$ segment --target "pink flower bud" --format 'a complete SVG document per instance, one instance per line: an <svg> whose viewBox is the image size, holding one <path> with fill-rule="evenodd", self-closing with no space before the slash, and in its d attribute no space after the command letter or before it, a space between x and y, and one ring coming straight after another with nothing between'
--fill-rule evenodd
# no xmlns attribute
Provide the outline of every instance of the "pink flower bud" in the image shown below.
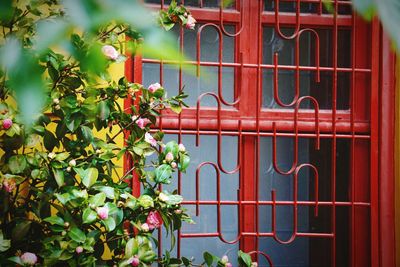
<svg viewBox="0 0 400 267"><path fill-rule="evenodd" d="M101 50L104 55L108 58L114 60L116 60L118 58L119 54L118 52L113 46L109 45L104 45Z"/></svg>
<svg viewBox="0 0 400 267"><path fill-rule="evenodd" d="M181 145L180 143L178 147L180 152L185 152L186 150L185 146L181 143Z"/></svg>
<svg viewBox="0 0 400 267"><path fill-rule="evenodd" d="M156 92L157 90L161 88L161 85L158 83L153 83L155 84L151 84L148 88L148 90L152 93Z"/></svg>
<svg viewBox="0 0 400 267"><path fill-rule="evenodd" d="M3 186L5 191L9 193L10 193L15 189L16 185L16 181L13 179L5 179L3 182Z"/></svg>
<svg viewBox="0 0 400 267"><path fill-rule="evenodd" d="M36 264L38 260L37 256L34 253L26 252L20 256L21 262L25 265L32 266Z"/></svg>
<svg viewBox="0 0 400 267"><path fill-rule="evenodd" d="M163 223L161 215L157 212L159 211L150 211L147 217L146 222L149 226L149 229L152 230L156 228L159 228L162 224Z"/></svg>
<svg viewBox="0 0 400 267"><path fill-rule="evenodd" d="M127 262L129 264L131 264L131 266L139 266L140 262L139 258L136 256L132 256L134 257L129 258Z"/></svg>
<svg viewBox="0 0 400 267"><path fill-rule="evenodd" d="M100 219L104 220L108 218L108 215L109 211L108 207L98 207L97 209L97 213Z"/></svg>
<svg viewBox="0 0 400 267"><path fill-rule="evenodd" d="M139 128L144 129L145 127L149 122L150 121L146 118L140 118L139 116L139 118L136 116L132 116L132 121L136 121L135 122L138 126Z"/></svg>
<svg viewBox="0 0 400 267"><path fill-rule="evenodd" d="M171 166L174 170L177 166L177 163L176 162L172 162L171 165Z"/></svg>
<svg viewBox="0 0 400 267"><path fill-rule="evenodd" d="M141 225L141 230L144 232L148 232L150 229L148 224L146 223L145 223Z"/></svg>
<svg viewBox="0 0 400 267"><path fill-rule="evenodd" d="M145 135L145 141L151 145L151 146L155 146L157 145L157 141L155 140L151 134L147 133Z"/></svg>
<svg viewBox="0 0 400 267"><path fill-rule="evenodd" d="M78 247L77 246L75 250L77 254L79 254L83 252L83 247L79 246Z"/></svg>
<svg viewBox="0 0 400 267"><path fill-rule="evenodd" d="M174 157L172 153L170 152L168 152L165 157L166 162L170 162L174 160Z"/></svg>
<svg viewBox="0 0 400 267"><path fill-rule="evenodd" d="M221 263L225 264L229 262L229 259L227 255L224 255L221 259Z"/></svg>
<svg viewBox="0 0 400 267"><path fill-rule="evenodd" d="M232 267L232 264L228 262L228 263L225 264L225 267Z"/></svg>
<svg viewBox="0 0 400 267"><path fill-rule="evenodd" d="M183 211L180 209L178 209L174 211L174 213L180 215L178 214L182 214Z"/></svg>
<svg viewBox="0 0 400 267"><path fill-rule="evenodd" d="M2 123L3 129L7 130L8 129L13 125L13 123L11 119L4 119Z"/></svg>
<svg viewBox="0 0 400 267"><path fill-rule="evenodd" d="M195 27L195 23L197 22L193 16L192 15L188 15L186 25L185 25L187 29L189 29L193 30Z"/></svg>

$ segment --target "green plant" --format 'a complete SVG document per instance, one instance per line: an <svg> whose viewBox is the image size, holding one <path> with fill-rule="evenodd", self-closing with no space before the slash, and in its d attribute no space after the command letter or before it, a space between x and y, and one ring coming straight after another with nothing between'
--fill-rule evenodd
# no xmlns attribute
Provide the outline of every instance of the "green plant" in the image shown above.
<svg viewBox="0 0 400 267"><path fill-rule="evenodd" d="M145 87L121 77L118 81L112 80L107 70L110 64L122 62L126 59L125 52L134 53L139 49L158 55L164 54L159 47L165 42L144 14L145 25L140 24L140 18L131 19L142 7L134 1L114 1L116 15L111 19L107 10L111 1L37 1L25 3L3 2L10 11L1 18L2 40L0 51L2 58L0 97L0 128L1 156L0 183L0 265L74 266L114 265L150 266L154 261L166 266L191 266L192 260L171 258L168 252L160 259L155 251L157 241L151 233L162 226L170 233L180 228L183 222L193 223L181 205L182 197L175 192L160 191L158 186L170 183L173 172L186 170L191 160L184 146L173 141L163 144L163 132L150 132L162 110L168 108L179 113L184 105L185 93L172 97L166 97L165 89L157 83ZM173 3L168 10L159 12L157 17L160 25L169 30L177 23L192 28L195 21L186 8ZM119 176L116 160L129 156L133 163L132 168ZM204 254L205 265L230 266L217 257ZM130 179L139 179L142 189L140 197L132 195ZM121 107L121 99L130 98L134 104L127 108ZM44 106L24 107L29 102L38 101L38 95ZM36 112L39 107L43 111L27 121L27 114ZM249 257L240 255L244 266L249 266ZM90 17L90 22L76 16L75 12ZM152 44L155 35L160 44ZM125 9L135 12L128 16Z"/></svg>

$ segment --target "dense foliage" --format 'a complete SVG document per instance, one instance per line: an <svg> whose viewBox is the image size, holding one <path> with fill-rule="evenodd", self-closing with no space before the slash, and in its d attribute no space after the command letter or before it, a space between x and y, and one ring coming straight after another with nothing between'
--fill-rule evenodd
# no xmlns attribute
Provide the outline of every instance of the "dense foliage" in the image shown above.
<svg viewBox="0 0 400 267"><path fill-rule="evenodd" d="M0 266L7 266L99 266L148 266L155 261L164 266L192 265L192 260L171 258L167 251L160 259L155 251L158 242L151 233L163 226L174 241L172 232L180 228L183 222L193 223L181 205L182 197L177 192L159 191L160 185L170 183L174 172L185 172L190 162L190 157L184 146L173 141L163 144L163 132L150 132L162 110L168 107L179 114L183 105L184 93L168 98L164 89L158 82L147 87L127 81L125 76L114 82L107 70L110 64L122 62L126 59L125 52L134 53L139 49L158 55L174 56L159 29L153 25L155 20L168 31L177 23L193 30L195 20L186 8L172 3L168 9L152 16L134 1L74 1L38 0L26 2L2 1L1 16L2 42L0 48L1 59L0 86L0 128L1 156L0 183ZM205 252L203 265L232 266L226 256L220 258ZM124 157L131 158L133 168L120 175L116 161ZM140 179L141 196L133 196L130 184L131 179ZM250 256L239 251L239 262L244 266L252 265ZM126 98L131 99L132 105L126 108L120 103ZM114 11L110 18L110 6Z"/></svg>

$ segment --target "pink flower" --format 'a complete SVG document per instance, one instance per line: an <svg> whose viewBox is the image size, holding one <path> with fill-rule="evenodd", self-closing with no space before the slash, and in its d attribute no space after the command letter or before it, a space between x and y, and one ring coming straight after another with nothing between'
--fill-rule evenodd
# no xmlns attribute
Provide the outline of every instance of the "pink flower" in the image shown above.
<svg viewBox="0 0 400 267"><path fill-rule="evenodd" d="M148 90L152 93L156 92L157 90L161 88L161 85L158 83L153 83L155 84L151 84L148 88Z"/></svg>
<svg viewBox="0 0 400 267"><path fill-rule="evenodd" d="M157 141L155 140L151 134L147 133L145 135L145 141L151 145L151 146L155 146L157 145Z"/></svg>
<svg viewBox="0 0 400 267"><path fill-rule="evenodd" d="M224 255L221 259L221 263L225 264L228 263L229 263L229 259L227 255Z"/></svg>
<svg viewBox="0 0 400 267"><path fill-rule="evenodd" d="M193 16L192 15L188 15L186 24L186 28L189 29L193 30L195 27L195 23L197 22Z"/></svg>
<svg viewBox="0 0 400 267"><path fill-rule="evenodd" d="M134 257L129 258L127 262L129 264L131 264L131 266L139 266L140 262L139 258L136 256L132 256Z"/></svg>
<svg viewBox="0 0 400 267"><path fill-rule="evenodd" d="M158 211L150 211L147 217L146 222L149 226L149 229L152 230L156 228L159 228L162 224L163 223L162 218Z"/></svg>
<svg viewBox="0 0 400 267"><path fill-rule="evenodd" d="M100 219L104 220L108 218L108 215L109 211L108 207L98 207L97 209L97 213Z"/></svg>
<svg viewBox="0 0 400 267"><path fill-rule="evenodd" d="M232 267L232 264L228 262L228 263L225 264L225 267Z"/></svg>
<svg viewBox="0 0 400 267"><path fill-rule="evenodd" d="M26 252L20 256L21 262L25 265L27 265L32 266L36 264L38 260L37 256L34 253Z"/></svg>
<svg viewBox="0 0 400 267"><path fill-rule="evenodd" d="M78 248L77 246L75 250L77 254L79 254L83 252L83 247L82 246L78 246Z"/></svg>
<svg viewBox="0 0 400 267"><path fill-rule="evenodd" d="M102 52L106 57L110 59L115 60L118 58L119 54L118 52L113 46L109 45L104 45L102 48Z"/></svg>
<svg viewBox="0 0 400 267"><path fill-rule="evenodd" d="M16 183L14 179L5 179L3 182L3 186L6 192L10 193L15 189L16 185Z"/></svg>
<svg viewBox="0 0 400 267"><path fill-rule="evenodd" d="M4 119L2 123L3 129L7 130L8 129L13 125L13 124L12 120L7 118L8 119Z"/></svg>
<svg viewBox="0 0 400 267"><path fill-rule="evenodd" d="M166 162L169 162L173 161L174 157L172 153L170 152L168 152L165 157Z"/></svg>
<svg viewBox="0 0 400 267"><path fill-rule="evenodd" d="M139 116L139 118L136 116L132 116L132 121L136 121L135 122L138 126L139 128L144 129L145 127L149 122L150 121L146 118L140 118Z"/></svg>

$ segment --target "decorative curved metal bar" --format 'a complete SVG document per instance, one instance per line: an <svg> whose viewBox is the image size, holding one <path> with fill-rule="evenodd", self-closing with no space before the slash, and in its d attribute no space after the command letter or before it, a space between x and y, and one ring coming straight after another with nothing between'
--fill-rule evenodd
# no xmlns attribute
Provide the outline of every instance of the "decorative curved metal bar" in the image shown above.
<svg viewBox="0 0 400 267"><path fill-rule="evenodd" d="M314 186L315 203L314 212L314 216L316 217L318 216L319 198L319 176L317 168L313 165L309 163L305 163L298 166L295 171L294 174L295 183L298 183L298 175L301 169L306 167L311 168L314 174L315 183Z"/></svg>
<svg viewBox="0 0 400 267"><path fill-rule="evenodd" d="M234 102L230 103L224 99L222 91L222 62L223 39L222 32L219 26L213 23L207 23L199 27L197 34L196 51L196 56L197 64L196 69L197 77L200 77L201 54L201 34L204 28L208 27L212 27L216 29L218 33L219 38L218 59L218 95L220 100L224 105L229 106L233 106L239 103L240 99L240 97L237 98Z"/></svg>
<svg viewBox="0 0 400 267"><path fill-rule="evenodd" d="M221 204L220 183L220 172L217 165L215 163L211 162L201 162L203 163L199 164L196 170L196 216L199 216L200 212L199 207L200 189L200 171L203 166L208 165L212 166L214 168L216 175L216 182L217 214L217 227L218 235L221 241L228 244L233 244L237 243L240 239L242 234L241 235L241 231L239 231L239 235L233 240L229 241L224 238L222 234L221 217ZM238 209L238 213L238 218L240 218L240 209Z"/></svg>
<svg viewBox="0 0 400 267"><path fill-rule="evenodd" d="M310 96L304 96L300 98L299 99L296 104L295 115L295 119L294 123L296 124L295 128L297 129L298 117L298 110L299 112L301 102L308 99L310 100L314 107L314 112L315 128L316 138L315 145L315 149L318 150L320 149L320 136L319 117L319 106L318 102L314 97Z"/></svg>
<svg viewBox="0 0 400 267"><path fill-rule="evenodd" d="M275 29L281 38L288 40L295 38L295 37L298 33L300 29L300 0L296 0L296 26L295 31L291 36L287 36L282 33L280 27L279 10L279 6L280 0L275 0Z"/></svg>
<svg viewBox="0 0 400 267"><path fill-rule="evenodd" d="M197 100L196 109L196 142L196 146L200 146L200 127L199 123L200 119L200 103L203 97L208 95L213 97L217 102L218 110L217 108L218 129L218 133L217 144L218 148L217 155L217 160L219 169L224 173L231 174L236 173L240 169L242 156L239 152L239 158L236 166L233 170L229 171L224 168L222 162L222 136L221 117L220 112L221 112L220 108L221 106L219 97L215 94L211 92L207 92L200 95ZM241 133L242 129L242 122L240 119L238 124L239 130L239 149L242 144L242 137Z"/></svg>
<svg viewBox="0 0 400 267"><path fill-rule="evenodd" d="M277 236L276 229L276 194L275 190L271 190L272 208L272 231L273 237L278 243L283 244L288 244L294 241L297 235L297 223L298 219L297 212L297 200L295 197L294 201L293 210L293 214L294 218L292 234L290 238L286 241L282 240ZM294 194L297 198L297 183L295 183L295 189Z"/></svg>
<svg viewBox="0 0 400 267"><path fill-rule="evenodd" d="M242 23L244 15L243 8L243 3L241 3L240 9L241 17L240 22L241 20L241 25L239 30L235 33L230 33L227 31L226 30L224 26L223 11L223 2L225 1L220 1L220 7L219 12L220 20L219 18L220 24L220 25L222 32L226 35L230 37L235 37L239 35L243 30L244 28L244 24Z"/></svg>

